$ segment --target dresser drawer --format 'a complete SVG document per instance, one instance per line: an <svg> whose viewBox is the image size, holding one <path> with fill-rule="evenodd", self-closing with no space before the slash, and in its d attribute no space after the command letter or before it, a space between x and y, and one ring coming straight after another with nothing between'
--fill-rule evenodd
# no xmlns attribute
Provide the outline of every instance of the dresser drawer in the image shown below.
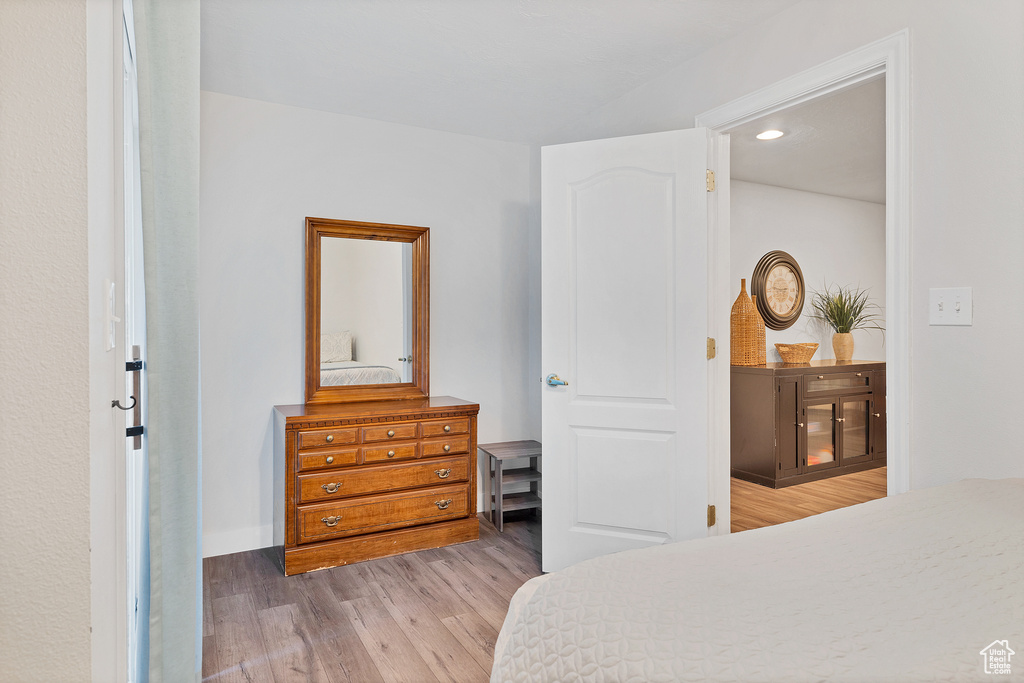
<svg viewBox="0 0 1024 683"><path fill-rule="evenodd" d="M362 428L362 443L371 443L385 441L412 439L417 437L418 423L404 423L400 424L395 424Z"/></svg>
<svg viewBox="0 0 1024 683"><path fill-rule="evenodd" d="M419 462L298 476L299 503L307 503L377 493L383 493L403 489L468 481L469 476L468 458L461 457Z"/></svg>
<svg viewBox="0 0 1024 683"><path fill-rule="evenodd" d="M467 434L469 431L469 418L456 418L450 420L422 422L421 436L425 438L461 434Z"/></svg>
<svg viewBox="0 0 1024 683"><path fill-rule="evenodd" d="M469 441L468 437L462 437L450 439L440 439L422 442L422 457L430 457L449 454L466 453L469 449Z"/></svg>
<svg viewBox="0 0 1024 683"><path fill-rule="evenodd" d="M462 484L396 494L389 494L300 508L298 518L298 544L416 525L424 523L464 517L468 514L469 502L469 485Z"/></svg>
<svg viewBox="0 0 1024 683"><path fill-rule="evenodd" d="M417 457L417 447L416 443L403 443L391 445L364 449L363 453L364 463L368 464L372 463L389 462L410 459Z"/></svg>
<svg viewBox="0 0 1024 683"><path fill-rule="evenodd" d="M350 466L358 464L359 448L347 448L345 449L337 449L300 452L297 459L299 471L303 471L333 467Z"/></svg>
<svg viewBox="0 0 1024 683"><path fill-rule="evenodd" d="M346 428L344 429L330 429L302 430L298 432L298 450L318 448L358 443L358 430L354 428Z"/></svg>

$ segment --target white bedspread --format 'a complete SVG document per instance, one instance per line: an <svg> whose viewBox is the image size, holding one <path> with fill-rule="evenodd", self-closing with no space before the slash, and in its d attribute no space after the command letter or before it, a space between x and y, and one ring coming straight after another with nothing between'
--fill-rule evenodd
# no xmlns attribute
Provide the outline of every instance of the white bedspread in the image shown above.
<svg viewBox="0 0 1024 683"><path fill-rule="evenodd" d="M387 366L369 365L354 361L340 361L321 364L321 386L355 385L372 384L399 383L403 380L393 368Z"/></svg>
<svg viewBox="0 0 1024 683"><path fill-rule="evenodd" d="M851 681L911 681L1024 680L1024 479L976 480L911 492L783 525L600 557L527 582L514 597L496 645L491 681ZM981 650L998 639L1020 654L1011 658L1012 676L985 675Z"/></svg>

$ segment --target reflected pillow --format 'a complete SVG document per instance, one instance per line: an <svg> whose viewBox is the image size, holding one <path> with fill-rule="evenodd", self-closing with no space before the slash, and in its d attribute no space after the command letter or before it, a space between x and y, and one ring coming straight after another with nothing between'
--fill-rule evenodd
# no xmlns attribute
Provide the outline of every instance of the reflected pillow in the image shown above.
<svg viewBox="0 0 1024 683"><path fill-rule="evenodd" d="M352 335L350 331L345 331L340 333L328 334L321 335L321 363L326 363L348 361L352 361Z"/></svg>

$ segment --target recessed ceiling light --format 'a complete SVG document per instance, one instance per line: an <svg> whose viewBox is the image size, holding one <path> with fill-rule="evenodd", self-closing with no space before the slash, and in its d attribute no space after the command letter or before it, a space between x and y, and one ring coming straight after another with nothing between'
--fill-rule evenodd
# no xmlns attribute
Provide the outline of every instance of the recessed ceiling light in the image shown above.
<svg viewBox="0 0 1024 683"><path fill-rule="evenodd" d="M776 139L783 136L785 134L781 131L777 130L767 130L755 136L758 140L771 140Z"/></svg>

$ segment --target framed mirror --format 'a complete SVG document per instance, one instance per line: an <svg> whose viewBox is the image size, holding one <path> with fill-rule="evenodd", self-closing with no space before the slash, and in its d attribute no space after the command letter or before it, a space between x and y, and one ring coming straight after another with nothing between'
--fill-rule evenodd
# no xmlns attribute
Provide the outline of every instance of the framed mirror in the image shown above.
<svg viewBox="0 0 1024 683"><path fill-rule="evenodd" d="M306 217L306 403L335 403L374 400L420 398L429 396L429 228L348 221Z"/></svg>

